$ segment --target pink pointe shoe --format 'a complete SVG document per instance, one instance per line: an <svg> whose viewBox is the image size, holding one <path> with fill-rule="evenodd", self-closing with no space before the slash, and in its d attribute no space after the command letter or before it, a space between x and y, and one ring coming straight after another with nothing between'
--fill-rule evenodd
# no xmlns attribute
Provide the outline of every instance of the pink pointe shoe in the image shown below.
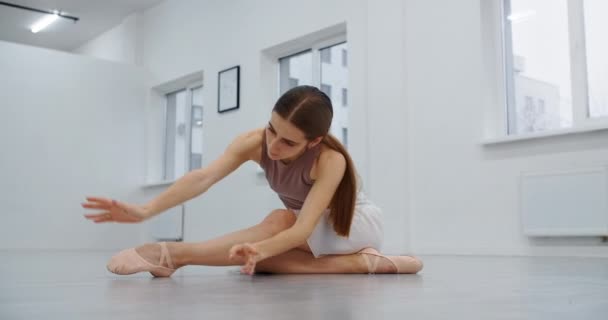
<svg viewBox="0 0 608 320"><path fill-rule="evenodd" d="M160 242L161 252L160 261L160 265L155 265L145 260L142 256L138 254L134 247L132 248L121 251L111 258L107 265L107 268L110 272L121 275L127 275L145 271L149 272L156 277L170 277L176 270L174 267L165 242ZM164 267L162 266L165 261L169 267Z"/></svg>
<svg viewBox="0 0 608 320"><path fill-rule="evenodd" d="M366 248L358 252L363 258L368 268L368 273L372 274L377 273L381 260L385 259L390 262L393 267L393 271L388 273L414 274L420 271L423 267L422 261L416 257L408 256L386 256L381 254L376 250L372 248Z"/></svg>

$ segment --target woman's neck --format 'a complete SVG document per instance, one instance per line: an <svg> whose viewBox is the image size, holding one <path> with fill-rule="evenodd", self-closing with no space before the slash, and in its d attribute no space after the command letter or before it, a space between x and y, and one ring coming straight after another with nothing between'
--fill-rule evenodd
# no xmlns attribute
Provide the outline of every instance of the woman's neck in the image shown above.
<svg viewBox="0 0 608 320"><path fill-rule="evenodd" d="M281 159L280 161L284 164L289 164L294 161L301 157L304 154L312 148L309 149L305 148L304 150L297 155L291 158L287 159Z"/></svg>

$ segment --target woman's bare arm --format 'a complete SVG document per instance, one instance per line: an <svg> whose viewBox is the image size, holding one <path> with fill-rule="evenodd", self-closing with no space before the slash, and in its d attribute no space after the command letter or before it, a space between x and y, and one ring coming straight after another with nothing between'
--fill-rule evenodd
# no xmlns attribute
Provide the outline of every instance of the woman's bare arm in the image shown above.
<svg viewBox="0 0 608 320"><path fill-rule="evenodd" d="M259 128L240 135L228 146L223 154L206 167L189 172L179 179L165 191L154 199L144 206L146 209L146 218L149 218L157 214L200 195L205 192L212 186L234 171L245 162L252 159L255 151L259 149L262 137Z"/></svg>
<svg viewBox="0 0 608 320"><path fill-rule="evenodd" d="M323 213L330 203L346 171L346 161L343 155L334 151L330 151L320 155L318 163L319 174L304 202L303 206L294 225L270 238L251 244L245 244L237 245L231 249L230 256L241 255L247 255L244 251L252 250L244 268L246 273L251 273L256 262L280 254L303 244L310 235L319 221ZM248 250L241 250L243 246L249 246Z"/></svg>

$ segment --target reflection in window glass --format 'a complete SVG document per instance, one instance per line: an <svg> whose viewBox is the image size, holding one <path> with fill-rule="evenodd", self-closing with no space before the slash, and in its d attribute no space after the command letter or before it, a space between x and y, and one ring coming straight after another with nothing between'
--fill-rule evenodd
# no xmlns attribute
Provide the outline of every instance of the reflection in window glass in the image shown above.
<svg viewBox="0 0 608 320"><path fill-rule="evenodd" d="M348 106L347 91L348 93L348 69L346 65L347 43L343 43L321 49L321 56L343 57L343 59L330 59L330 62L321 62L320 66L321 82L320 89L331 97L334 113L332 125L330 132L336 137L346 146L347 141L346 128L348 128L348 108L344 108L339 106Z"/></svg>
<svg viewBox="0 0 608 320"><path fill-rule="evenodd" d="M507 34L511 34L512 61L509 76L511 102L509 106L509 134L529 133L572 126L572 103L567 0L505 0L505 10L508 14L507 21ZM543 101L542 108L536 101Z"/></svg>
<svg viewBox="0 0 608 320"><path fill-rule="evenodd" d="M345 147L348 147L348 128L342 128L342 142Z"/></svg>
<svg viewBox="0 0 608 320"><path fill-rule="evenodd" d="M202 91L202 87L198 87L191 90L191 127L190 156L190 171L202 167L202 157L203 147L202 143L203 131L203 114Z"/></svg>
<svg viewBox="0 0 608 320"><path fill-rule="evenodd" d="M330 97L332 97L332 89L331 85L325 84L322 83L320 89L322 91L327 95ZM332 103L333 105L333 100Z"/></svg>
<svg viewBox="0 0 608 320"><path fill-rule="evenodd" d="M164 180L172 180L183 175L186 171L186 155L187 145L186 124L186 108L187 90L183 90L172 93L166 95L166 123L165 146L165 155Z"/></svg>
<svg viewBox="0 0 608 320"><path fill-rule="evenodd" d="M608 1L604 0L584 0L584 7L586 52L588 83L589 117L595 117L608 116L608 42L606 39L606 33L608 30Z"/></svg>
<svg viewBox="0 0 608 320"><path fill-rule="evenodd" d="M282 58L279 59L279 68L280 76L279 78L280 94L282 94L294 87L300 85L312 85L312 55L311 51L307 51L298 54Z"/></svg>
<svg viewBox="0 0 608 320"><path fill-rule="evenodd" d="M332 51L330 50L321 50L321 61L322 63L326 63L331 64L332 60L331 58L332 56Z"/></svg>

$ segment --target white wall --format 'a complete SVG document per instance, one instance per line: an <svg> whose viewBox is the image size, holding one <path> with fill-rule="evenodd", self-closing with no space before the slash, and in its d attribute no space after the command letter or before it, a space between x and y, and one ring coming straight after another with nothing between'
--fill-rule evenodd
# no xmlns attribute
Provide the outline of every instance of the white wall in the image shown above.
<svg viewBox="0 0 608 320"><path fill-rule="evenodd" d="M82 45L73 51L74 53L91 56L96 58L118 62L140 65L141 61L142 39L140 35L142 26L141 21L141 16L138 12L126 18L118 25Z"/></svg>
<svg viewBox="0 0 608 320"><path fill-rule="evenodd" d="M480 0L445 1L437 0L411 0L406 2L403 20L405 25L405 86L409 132L408 153L410 158L411 240L416 251L426 253L576 255L593 255L608 256L605 245L599 244L599 239L584 239L530 240L523 236L518 208L518 176L522 171L582 167L608 163L607 131L594 133L542 139L482 147L483 115L486 108L500 108L500 105L486 105L493 84L483 80L482 55L486 44L481 41Z"/></svg>
<svg viewBox="0 0 608 320"><path fill-rule="evenodd" d="M204 100L205 104L204 165L215 158L238 132L265 124L271 108L264 66L263 50L346 21L348 35L351 114L350 147L371 198L386 210L387 222L387 252L412 251L416 253L472 254L507 254L608 255L596 239L567 239L531 241L522 235L518 210L517 179L520 171L607 164L606 132L551 138L490 146L482 146L485 108L501 108L487 103L493 91L492 84L484 80L483 57L486 44L481 41L480 0L310 1L306 3L274 0L205 2L190 0L170 0L142 13L143 65L153 74L151 84L163 83L200 69L205 72ZM255 223L280 203L255 173L255 166L248 164L206 194L187 203L186 241L200 240ZM241 110L221 115L216 113L217 93L217 71L234 65L241 65ZM147 167L154 167L154 160Z"/></svg>
<svg viewBox="0 0 608 320"><path fill-rule="evenodd" d="M144 128L142 117L144 110L144 90L145 70L132 66L122 65L66 53L4 42L0 42L0 145L2 154L0 158L0 202L2 206L0 229L0 249L58 248L63 249L118 249L141 242L143 225L96 225L82 217L84 210L80 205L87 195L114 197L136 202L142 201L142 194L139 188L144 179Z"/></svg>

